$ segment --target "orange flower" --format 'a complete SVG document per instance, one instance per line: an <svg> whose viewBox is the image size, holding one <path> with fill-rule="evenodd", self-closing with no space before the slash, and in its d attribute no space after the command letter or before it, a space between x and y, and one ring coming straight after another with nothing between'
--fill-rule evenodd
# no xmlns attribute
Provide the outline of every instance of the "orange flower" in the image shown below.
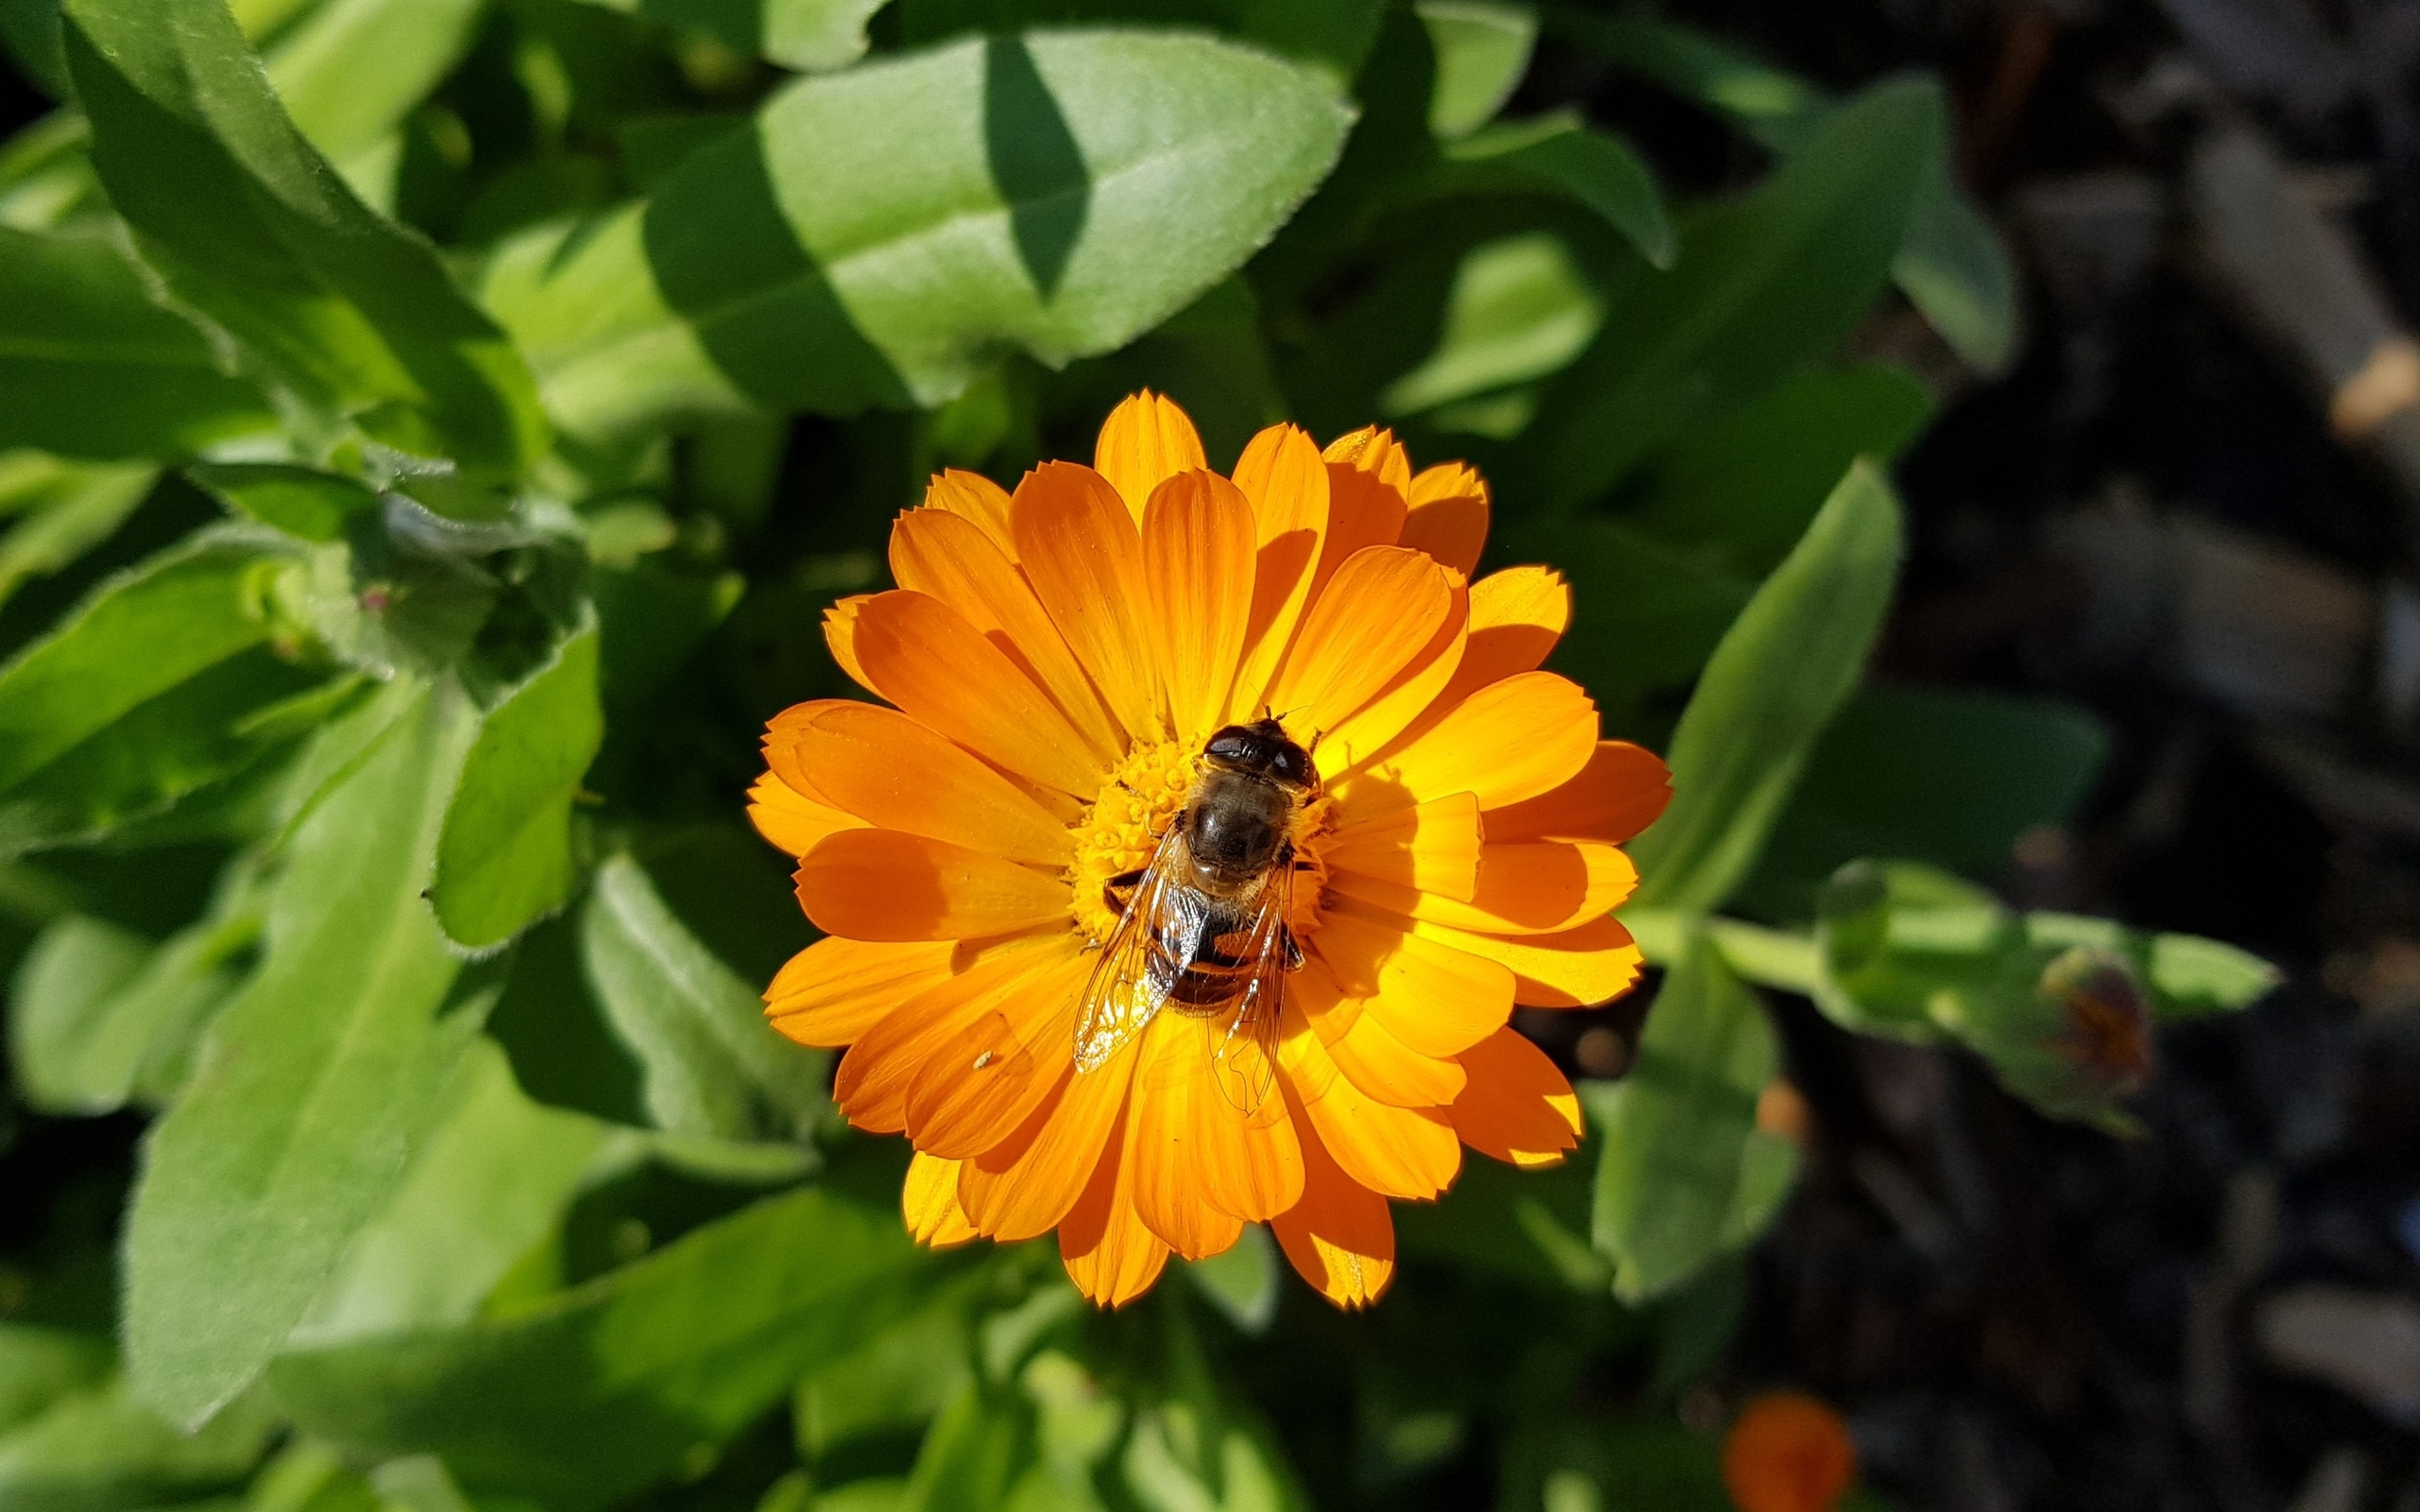
<svg viewBox="0 0 2420 1512"><path fill-rule="evenodd" d="M1538 669L1569 620L1569 590L1551 570L1519 566L1471 582L1489 522L1485 483L1453 463L1416 473L1390 433L1364 429L1322 450L1291 425L1254 437L1230 480L1207 470L1193 424L1173 403L1147 392L1123 402L1102 429L1093 467L1046 463L1008 493L976 474L944 472L890 536L895 591L842 600L824 624L838 663L889 707L835 699L798 705L772 720L751 815L766 837L799 858L797 896L825 938L790 961L767 992L772 1023L804 1044L845 1046L834 1094L853 1125L915 1144L903 1208L921 1241L1024 1240L1056 1229L1067 1270L1088 1297L1115 1307L1149 1290L1171 1251L1194 1259L1224 1251L1247 1222L1270 1222L1296 1268L1337 1305L1364 1306L1386 1289L1394 1263L1389 1199L1432 1199L1456 1178L1462 1144L1522 1167L1554 1163L1578 1142L1582 1115L1567 1083L1507 1022L1515 1003L1561 1008L1600 1003L1632 985L1640 955L1611 913L1635 881L1618 844L1653 819L1668 796L1662 764L1636 746L1599 740L1596 710L1577 685ZM1283 835L1288 888L1262 925L1270 990L1226 1020L1180 994L1126 1038L1075 1042L1088 982L1195 784L1212 733L1273 713L1318 767ZM1265 1053L1258 1087L1236 1064Z"/></svg>
<svg viewBox="0 0 2420 1512"><path fill-rule="evenodd" d="M1722 1471L1725 1487L1740 1512L1828 1512L1853 1482L1856 1467L1855 1446L1840 1416L1821 1400L1802 1393L1785 1392L1763 1395L1746 1407L1729 1429L1722 1449Z"/></svg>

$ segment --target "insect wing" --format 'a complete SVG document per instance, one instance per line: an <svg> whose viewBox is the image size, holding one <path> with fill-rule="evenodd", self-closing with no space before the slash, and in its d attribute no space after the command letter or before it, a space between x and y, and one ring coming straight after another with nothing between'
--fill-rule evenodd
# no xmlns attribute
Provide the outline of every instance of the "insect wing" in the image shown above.
<svg viewBox="0 0 2420 1512"><path fill-rule="evenodd" d="M1187 890L1177 883L1177 869L1183 863L1183 842L1173 830L1160 842L1117 926L1104 945L1080 1002L1074 1057L1079 1072L1094 1071L1139 1034L1167 1003L1179 978L1190 965L1193 944L1200 936L1198 912Z"/></svg>
<svg viewBox="0 0 2420 1512"><path fill-rule="evenodd" d="M1223 1034L1213 1039L1211 1074L1225 1100L1247 1118L1258 1123L1264 1113L1273 1118L1279 1106L1270 1099L1276 1074L1277 1048L1288 964L1287 921L1290 911L1291 868L1283 866L1268 878L1255 902L1253 919L1237 955L1248 967L1245 984L1225 1020Z"/></svg>

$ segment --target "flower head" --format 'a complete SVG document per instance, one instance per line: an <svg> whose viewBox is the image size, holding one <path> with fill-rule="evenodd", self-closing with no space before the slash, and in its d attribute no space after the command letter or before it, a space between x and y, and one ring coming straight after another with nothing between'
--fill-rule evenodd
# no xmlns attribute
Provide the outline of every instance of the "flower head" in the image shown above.
<svg viewBox="0 0 2420 1512"><path fill-rule="evenodd" d="M1727 1433L1722 1448L1722 1474L1726 1489L1740 1512L1830 1512L1857 1474L1855 1444L1839 1414L1820 1400L1798 1392L1775 1392L1755 1399L1740 1414Z"/></svg>
<svg viewBox="0 0 2420 1512"><path fill-rule="evenodd" d="M1547 568L1516 567L1472 581L1489 521L1485 483L1455 463L1415 472L1391 434L1365 429L1322 449L1291 425L1260 432L1228 478L1209 471L1189 419L1149 392L1123 403L1104 425L1093 466L1045 463L1009 493L973 473L944 472L891 532L892 591L839 602L824 623L838 662L886 706L838 699L798 705L772 720L751 815L765 836L798 857L797 896L825 938L789 962L766 994L773 1024L803 1043L846 1047L834 1095L856 1127L907 1134L916 1149L903 1199L908 1225L927 1244L1057 1235L1068 1272L1090 1298L1116 1306L1149 1290L1170 1254L1206 1258L1265 1220L1300 1273L1338 1305L1366 1305L1387 1287L1394 1262L1389 1199L1433 1199L1457 1177L1462 1144L1522 1167L1554 1163L1579 1140L1579 1105L1552 1062L1507 1024L1514 1004L1564 1008L1606 1001L1633 983L1639 953L1611 914L1635 879L1617 845L1654 818L1668 794L1661 763L1634 745L1600 740L1595 708L1576 684L1539 668L1568 622L1569 590Z"/></svg>

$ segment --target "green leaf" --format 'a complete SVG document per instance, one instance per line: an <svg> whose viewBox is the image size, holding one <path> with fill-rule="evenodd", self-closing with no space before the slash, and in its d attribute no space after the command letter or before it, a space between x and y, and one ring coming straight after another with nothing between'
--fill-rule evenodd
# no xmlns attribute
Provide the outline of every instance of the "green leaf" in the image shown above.
<svg viewBox="0 0 2420 1512"><path fill-rule="evenodd" d="M444 1106L443 1094L485 1009L482 1001L455 1002L459 971L422 897L442 813L474 723L459 695L403 681L321 737L338 748L358 749L354 725L378 730L299 820L268 903L261 971L219 1017L182 1098L150 1131L128 1225L125 1332L130 1374L141 1393L179 1423L201 1422L254 1377L305 1313L356 1235L387 1203Z"/></svg>
<svg viewBox="0 0 2420 1512"><path fill-rule="evenodd" d="M109 538L148 496L159 472L147 463L76 463L37 451L0 453L0 520L12 515L18 519L0 539L0 605L26 580L60 572Z"/></svg>
<svg viewBox="0 0 2420 1512"><path fill-rule="evenodd" d="M2148 950L2147 976L2163 1018L2186 1018L2212 1012L2235 1011L2249 1006L2281 983L2284 975L2273 965L2238 948L2198 936L2164 934L2152 937Z"/></svg>
<svg viewBox="0 0 2420 1512"><path fill-rule="evenodd" d="M1904 79L1875 86L1830 116L1820 133L1748 195L1697 214L1683 226L1678 259L1669 274L1637 273L1616 297L1597 344L1557 380L1530 435L1543 449L1537 475L1555 502L1567 507L1602 494L1693 423L1754 398L1839 346L1882 291L1914 194L1940 148L1946 123L1938 89Z"/></svg>
<svg viewBox="0 0 2420 1512"><path fill-rule="evenodd" d="M1034 1413L1030 1404L1016 1391L970 1378L925 1436L902 1503L903 1512L987 1512L1009 1505L1013 1488L1036 1459Z"/></svg>
<svg viewBox="0 0 2420 1512"><path fill-rule="evenodd" d="M2066 823L2090 788L2107 753L2108 736L2098 718L2067 703L1966 691L1874 688L1854 694L1824 733L1741 900L1760 912L1800 920L1810 916L1816 888L1841 866L1861 855L1888 855L1922 861L1979 877L1996 877L2011 865L2014 844L2026 831Z"/></svg>
<svg viewBox="0 0 2420 1512"><path fill-rule="evenodd" d="M498 946L569 899L578 879L571 834L572 807L581 781L602 740L604 725L598 692L597 633L592 626L561 644L553 659L484 716L466 761L439 843L431 899L439 922L455 943L475 951Z"/></svg>
<svg viewBox="0 0 2420 1512"><path fill-rule="evenodd" d="M1424 362L1388 386L1379 402L1386 414L1411 413L1550 374L1568 364L1595 337L1603 318L1603 301L1579 269L1560 237L1542 231L1485 243L1468 252L1456 273L1438 347Z"/></svg>
<svg viewBox="0 0 2420 1512"><path fill-rule="evenodd" d="M817 1362L797 1384L793 1408L795 1437L801 1456L813 1461L852 1441L905 1430L920 1430L955 1400L972 1378L970 1321L971 1292L996 1284L990 1276L977 1276L950 1285L912 1314L881 1331L847 1353Z"/></svg>
<svg viewBox="0 0 2420 1512"><path fill-rule="evenodd" d="M2015 271L1996 232L1954 183L1945 153L1916 194L1899 251L1892 263L1894 282L1940 335L1963 360L1988 376L2003 372L2017 353L2020 333Z"/></svg>
<svg viewBox="0 0 2420 1512"><path fill-rule="evenodd" d="M1668 756L1675 798L1663 816L1629 847L1642 876L1633 905L1706 912L1720 906L1754 866L1820 734L1857 683L1889 603L1902 550L1899 506L1879 472L1860 461L1842 478L1797 546L1759 589L1717 647L1675 731Z"/></svg>
<svg viewBox="0 0 2420 1512"><path fill-rule="evenodd" d="M0 850L96 835L236 771L295 733L279 711L326 679L326 669L300 664L279 654L280 628L268 603L284 558L273 541L216 533L199 538L104 584L84 605L0 671Z"/></svg>
<svg viewBox="0 0 2420 1512"><path fill-rule="evenodd" d="M1386 9L1383 0L1332 0L1314 6L1293 4L1288 0L899 0L892 12L898 22L901 45L916 48L971 32L1005 33L1037 26L1104 26L1123 23L1162 28L1180 27L1223 35L1272 54L1317 67L1340 89L1352 86L1379 30Z"/></svg>
<svg viewBox="0 0 2420 1512"><path fill-rule="evenodd" d="M491 322L458 294L430 247L381 219L335 179L285 115L221 0L67 0L66 49L79 99L93 125L93 162L143 252L180 300L232 333L260 368L331 420L342 415L388 444L496 473L515 472L545 449L545 428L519 358Z"/></svg>
<svg viewBox="0 0 2420 1512"><path fill-rule="evenodd" d="M59 1399L37 1416L0 1435L0 1507L11 1512L130 1512L238 1486L259 1460L277 1426L265 1402L248 1398L193 1435L182 1434L135 1400L115 1378Z"/></svg>
<svg viewBox="0 0 2420 1512"><path fill-rule="evenodd" d="M1583 683L1616 727L1631 722L1647 694L1684 686L1695 678L1754 593L1755 580L1732 570L1708 551L1678 548L1616 521L1582 520L1570 524L1510 522L1492 544L1501 560L1552 560L1574 584L1574 620L1551 664Z"/></svg>
<svg viewBox="0 0 2420 1512"><path fill-rule="evenodd" d="M1186 1264L1185 1273L1220 1312L1240 1330L1253 1335L1266 1332L1275 1314L1284 1267L1266 1227L1249 1223L1237 1243L1217 1256Z"/></svg>
<svg viewBox="0 0 2420 1512"><path fill-rule="evenodd" d="M1770 1136L1759 1145L1754 1121L1757 1098L1775 1072L1775 1047L1761 1005L1701 933L1667 974L1648 1016L1632 1071L1618 1083L1582 1083L1592 1124L1600 1130L1603 1151L1598 1169L1592 1231L1597 1247L1616 1262L1616 1295L1634 1302L1663 1294L1693 1277L1710 1259L1753 1238L1774 1211L1795 1164L1779 1165Z"/></svg>
<svg viewBox="0 0 2420 1512"><path fill-rule="evenodd" d="M487 9L486 0L323 0L293 26L281 31L265 58L268 77L297 130L360 192L374 204L391 199L391 179L401 145L392 136L407 115L461 60Z"/></svg>
<svg viewBox="0 0 2420 1512"><path fill-rule="evenodd" d="M378 494L354 479L311 468L268 463L216 463L193 465L185 471L188 478L233 512L308 541L326 542L342 539L348 519L377 507Z"/></svg>
<svg viewBox="0 0 2420 1512"><path fill-rule="evenodd" d="M1010 347L1053 365L1123 345L1188 303L1263 243L1331 166L1352 115L1322 75L1206 37L1140 32L1064 31L976 40L792 83L759 111L754 130L728 135L698 152L647 200L595 225L533 232L498 250L485 298L538 367L548 409L572 432L596 436L751 406L849 414L872 405L935 404L956 394Z"/></svg>
<svg viewBox="0 0 2420 1512"><path fill-rule="evenodd" d="M861 58L867 49L866 24L889 0L586 0L608 9L639 14L663 26L710 35L729 47L794 69L816 73L842 68Z"/></svg>
<svg viewBox="0 0 2420 1512"><path fill-rule="evenodd" d="M1685 438L1653 466L1619 519L1638 530L1726 564L1753 583L1786 557L1847 467L1861 455L1883 460L1898 457L1931 420L1934 406L1923 386L1903 369L1878 363L1805 372Z"/></svg>
<svg viewBox="0 0 2420 1512"><path fill-rule="evenodd" d="M471 1322L499 1280L556 1228L578 1188L606 1147L609 1130L594 1119L540 1107L519 1091L502 1051L484 1040L474 1045L456 1074L450 1108L427 1134L416 1163L388 1207L358 1234L337 1274L290 1339L293 1346L317 1346L384 1332Z"/></svg>
<svg viewBox="0 0 2420 1512"><path fill-rule="evenodd" d="M682 923L638 864L625 856L609 860L598 871L583 914L581 936L586 972L611 1023L641 1062L646 1108L656 1125L673 1131L737 1139L799 1137L814 1129L828 1106L822 1080L827 1057L782 1038L766 1023L762 1001Z"/></svg>
<svg viewBox="0 0 2420 1512"><path fill-rule="evenodd" d="M1532 7L1490 0L1416 0L1413 9L1427 32L1435 59L1435 81L1427 109L1430 131L1443 140L1464 136L1489 122L1515 91L1528 68L1538 31L1538 15Z"/></svg>
<svg viewBox="0 0 2420 1512"><path fill-rule="evenodd" d="M95 1114L116 1110L131 1101L164 1104L182 1081L197 1034L238 987L237 967L259 936L261 920L256 903L249 896L159 944L99 919L74 914L47 925L22 965L11 995L9 1049L20 1085L29 1105L47 1111Z"/></svg>
<svg viewBox="0 0 2420 1512"><path fill-rule="evenodd" d="M596 1508L692 1462L698 1445L727 1439L775 1403L810 1363L838 1355L889 1324L924 1265L891 1205L866 1206L811 1188L769 1200L689 1234L653 1255L510 1317L283 1355L271 1370L277 1399L305 1430L372 1457L436 1452L466 1485L541 1497L555 1509Z"/></svg>
<svg viewBox="0 0 2420 1512"><path fill-rule="evenodd" d="M1438 187L1469 192L1550 192L1571 198L1629 240L1655 267L1669 267L1674 255L1674 235L1651 176L1624 142L1585 126L1576 113L1564 112L1490 128L1446 146Z"/></svg>
<svg viewBox="0 0 2420 1512"><path fill-rule="evenodd" d="M275 420L258 388L227 373L200 331L149 299L140 276L109 238L88 235L46 234L0 225L0 447L30 446L80 457L171 456L272 427Z"/></svg>
<svg viewBox="0 0 2420 1512"><path fill-rule="evenodd" d="M33 1418L69 1393L98 1385L114 1371L113 1353L105 1340L63 1330L21 1323L0 1324L0 1435Z"/></svg>
<svg viewBox="0 0 2420 1512"><path fill-rule="evenodd" d="M1955 182L1945 140L1913 200L1891 273L1900 288L1962 358L1988 375L2002 371L2017 351L2018 318L2014 272L1999 238ZM1716 112L1772 152L1788 156L1814 138L1836 108L1829 95L1806 81L1684 26L1638 17L1604 17L1565 10L1556 15L1556 29Z"/></svg>

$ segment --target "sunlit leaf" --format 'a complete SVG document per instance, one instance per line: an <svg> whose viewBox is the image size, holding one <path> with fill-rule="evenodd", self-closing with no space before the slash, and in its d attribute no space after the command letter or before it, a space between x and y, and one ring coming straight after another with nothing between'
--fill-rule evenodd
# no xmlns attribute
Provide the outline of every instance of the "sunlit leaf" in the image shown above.
<svg viewBox="0 0 2420 1512"><path fill-rule="evenodd" d="M0 447L30 446L81 457L174 456L232 437L268 431L274 418L258 388L225 372L201 332L151 301L138 274L110 240L97 236L38 233L0 225Z"/></svg>
<svg viewBox="0 0 2420 1512"><path fill-rule="evenodd" d="M175 295L232 333L264 371L324 412L348 416L378 438L405 449L500 472L518 471L544 447L544 426L518 357L494 327L459 295L427 245L378 218L332 176L286 117L221 0L69 0L66 50L79 98L93 125L93 157L112 202Z"/></svg>
<svg viewBox="0 0 2420 1512"><path fill-rule="evenodd" d="M295 25L281 31L265 59L268 78L297 129L369 203L391 202L393 171L402 146L394 134L405 118L460 60L488 8L486 0L322 0Z"/></svg>
<svg viewBox="0 0 2420 1512"><path fill-rule="evenodd" d="M591 627L562 643L550 662L484 715L445 816L429 899L450 939L472 950L498 946L569 898L577 880L571 813L580 778L596 755L604 729L598 692L597 634Z"/></svg>
<svg viewBox="0 0 2420 1512"><path fill-rule="evenodd" d="M486 1006L480 995L454 1003L460 970L422 897L446 800L475 722L459 695L404 682L347 719L379 732L301 819L268 906L261 971L219 1017L182 1096L152 1129L128 1224L125 1329L130 1374L144 1397L182 1424L203 1420L255 1377L311 1305L357 1233L385 1206L444 1106L443 1094ZM351 746L353 732L338 725L324 738Z"/></svg>
<svg viewBox="0 0 2420 1512"><path fill-rule="evenodd" d="M372 1457L436 1452L467 1485L542 1497L550 1508L592 1509L670 1472L704 1443L726 1439L779 1400L808 1363L844 1351L893 1318L920 1266L893 1206L862 1206L818 1189L769 1200L694 1232L648 1258L510 1317L285 1354L271 1372L278 1400L308 1431Z"/></svg>
<svg viewBox="0 0 2420 1512"><path fill-rule="evenodd" d="M1263 242L1331 165L1351 115L1321 75L1205 37L1138 32L1061 31L968 42L790 84L759 112L755 128L703 147L649 198L596 226L535 232L499 251L485 296L537 367L548 409L577 433L610 433L674 417L765 408L849 413L873 405L931 404L956 394L1004 348L1019 348L1052 365L1122 345L1193 300Z"/></svg>
<svg viewBox="0 0 2420 1512"><path fill-rule="evenodd" d="M255 1396L237 1402L195 1434L182 1434L133 1397L122 1381L112 1380L63 1397L31 1418L0 1435L0 1506L30 1512L124 1512L196 1499L239 1487L270 1443L277 1423L267 1403Z"/></svg>
<svg viewBox="0 0 2420 1512"><path fill-rule="evenodd" d="M1394 381L1380 398L1388 413L1410 413L1547 375L1564 367L1587 346L1601 323L1604 304L1558 237L1544 232L1486 243L1471 250L1455 275L1438 349L1423 363Z"/></svg>
<svg viewBox="0 0 2420 1512"><path fill-rule="evenodd" d="M583 913L581 935L586 973L610 1021L641 1063L647 1108L656 1125L670 1130L732 1138L793 1137L809 1131L827 1105L821 1078L827 1057L779 1036L765 1022L762 1000L698 939L667 906L644 869L628 857L616 857L600 868Z"/></svg>
<svg viewBox="0 0 2420 1512"><path fill-rule="evenodd" d="M235 534L202 537L106 584L78 611L0 670L0 851L97 834L240 769L267 748L295 738L294 715L313 713L328 669L280 653L281 627L269 601L283 558L274 545Z"/></svg>
<svg viewBox="0 0 2420 1512"><path fill-rule="evenodd" d="M1615 1290L1628 1301L1657 1296L1686 1280L1716 1254L1752 1239L1770 1218L1796 1166L1789 1143L1755 1129L1756 1099L1775 1072L1772 1032L1753 992L1738 981L1712 945L1700 935L1667 974L1649 1013L1632 1070L1619 1083L1582 1083L1583 1096L1604 1144L1597 1177L1593 1229L1595 1245L1616 1262Z"/></svg>
<svg viewBox="0 0 2420 1512"><path fill-rule="evenodd" d="M609 1140L607 1127L594 1120L535 1105L518 1090L501 1051L482 1040L463 1059L451 1091L451 1106L424 1139L416 1163L386 1209L358 1234L335 1276L293 1335L293 1344L317 1346L388 1331L470 1322L503 1274L549 1233Z"/></svg>
<svg viewBox="0 0 2420 1512"><path fill-rule="evenodd" d="M10 998L9 1050L20 1086L29 1105L51 1111L93 1114L115 1110L133 1100L164 1103L183 1080L196 1034L239 985L236 968L258 936L261 923L256 902L249 898L158 944L101 919L71 915L47 926L22 966Z"/></svg>
<svg viewBox="0 0 2420 1512"><path fill-rule="evenodd" d="M1435 82L1427 109L1430 130L1443 139L1462 136L1488 123L1518 86L1528 67L1539 26L1535 8L1492 0L1416 0L1413 9L1427 31L1436 60Z"/></svg>
<svg viewBox="0 0 2420 1512"><path fill-rule="evenodd" d="M1634 906L1706 910L1720 906L1754 867L1824 729L1857 683L1892 596L1904 536L1897 501L1878 472L1861 461L1844 476L1793 551L1756 592L1709 660L1668 752L1675 797L1663 816L1629 847L1642 875Z"/></svg>

